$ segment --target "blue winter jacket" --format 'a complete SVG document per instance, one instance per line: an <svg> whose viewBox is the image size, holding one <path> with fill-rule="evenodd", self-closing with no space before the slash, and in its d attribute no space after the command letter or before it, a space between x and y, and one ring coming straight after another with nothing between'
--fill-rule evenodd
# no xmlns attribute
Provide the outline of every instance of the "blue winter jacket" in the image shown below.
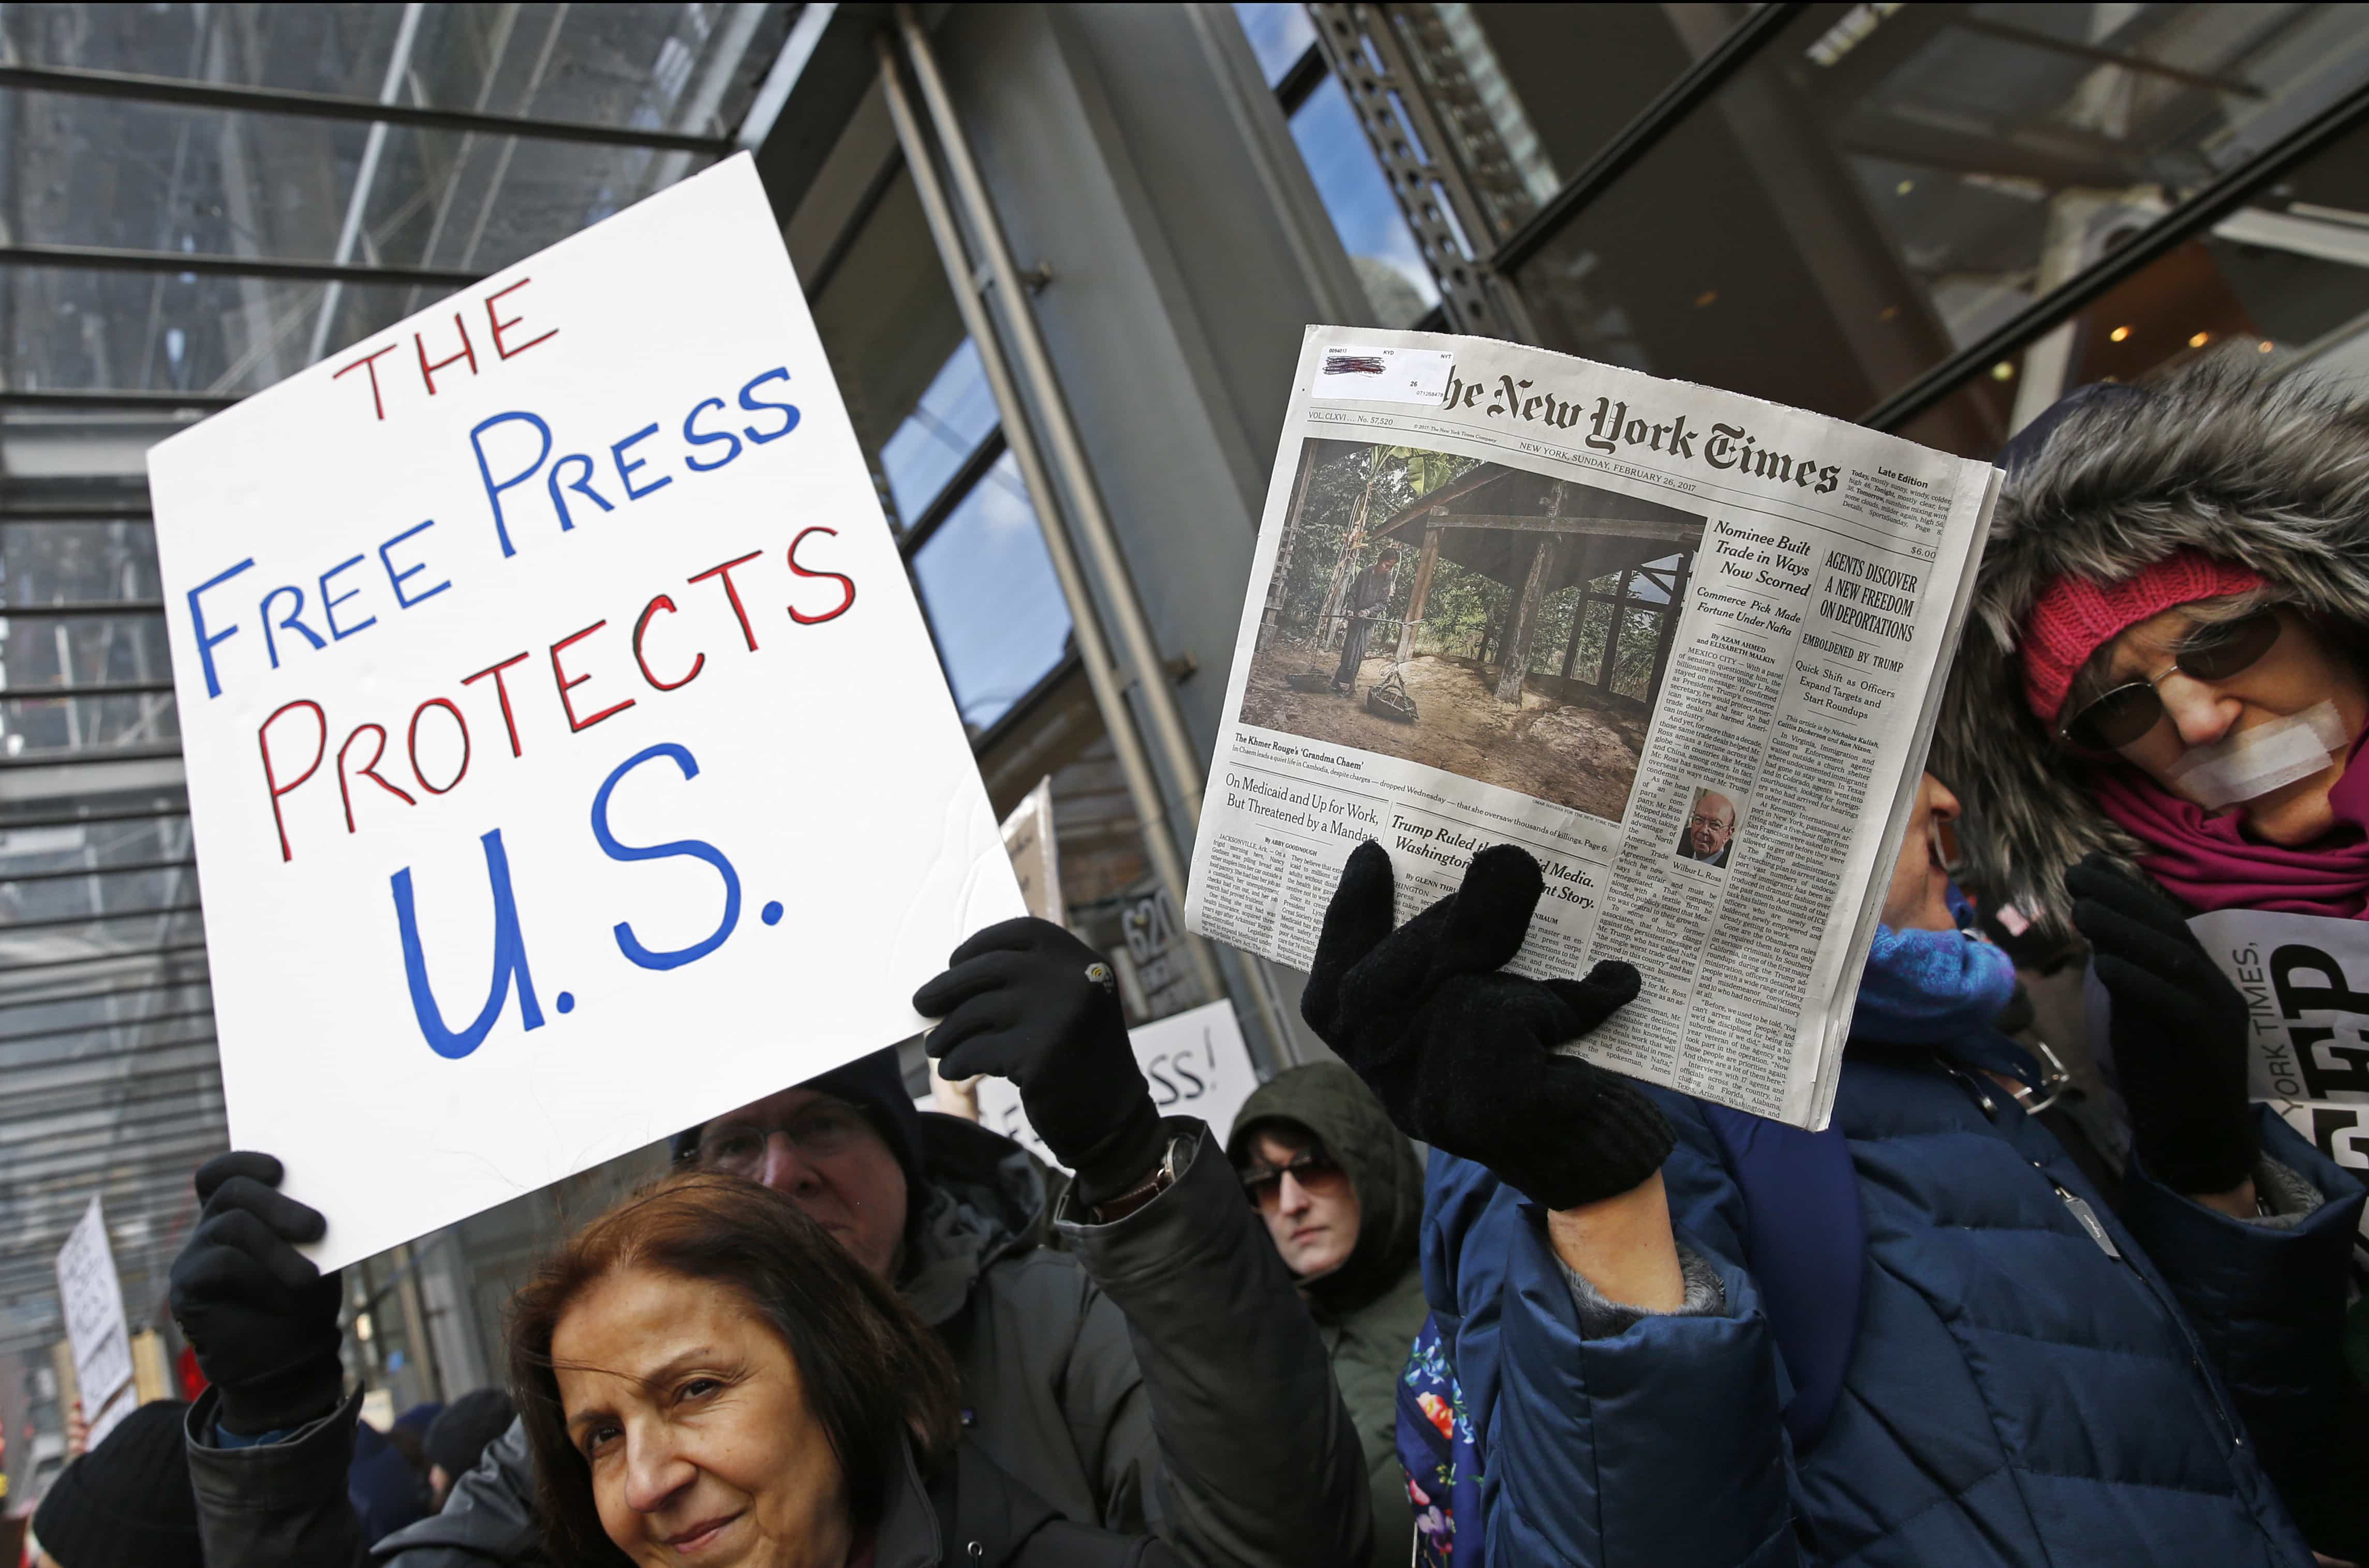
<svg viewBox="0 0 2369 1568"><path fill-rule="evenodd" d="M1835 1114L1855 1171L1867 1238L1859 1321L1830 1419L1799 1460L1779 1415L1791 1391L1744 1253L1743 1194L1699 1102L1654 1090L1677 1135L1664 1172L1679 1238L1720 1270L1726 1299L1720 1316L1648 1316L1609 1337L1585 1338L1538 1209L1480 1166L1435 1151L1429 1171L1423 1272L1440 1341L1429 1373L1460 1380L1457 1422L1469 1422L1482 1518L1454 1518L1454 1562L1622 1568L1732 1568L1738 1564L2061 1565L2310 1564L2314 1560L2266 1474L2261 1448L2279 1455L2334 1399L2348 1252L2363 1200L2360 1185L2263 1109L2264 1153L2305 1176L2328 1200L2293 1230L2249 1226L2210 1212L2131 1170L2118 1218L2052 1136L2003 1093L1982 1094L1928 1056L1846 1058ZM2094 1209L2117 1257L2084 1229L2065 1194ZM1422 1410L1445 1429L1448 1409L1435 1395Z"/></svg>

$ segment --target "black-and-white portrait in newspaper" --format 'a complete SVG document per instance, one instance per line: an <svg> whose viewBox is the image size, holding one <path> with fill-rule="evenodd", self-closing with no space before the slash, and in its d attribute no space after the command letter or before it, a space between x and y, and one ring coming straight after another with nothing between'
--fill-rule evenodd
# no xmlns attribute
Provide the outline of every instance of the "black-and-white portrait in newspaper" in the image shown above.
<svg viewBox="0 0 2369 1568"><path fill-rule="evenodd" d="M1715 788L1706 786L1696 788L1673 853L1680 858L1723 869L1729 863L1731 851L1742 823L1735 799Z"/></svg>

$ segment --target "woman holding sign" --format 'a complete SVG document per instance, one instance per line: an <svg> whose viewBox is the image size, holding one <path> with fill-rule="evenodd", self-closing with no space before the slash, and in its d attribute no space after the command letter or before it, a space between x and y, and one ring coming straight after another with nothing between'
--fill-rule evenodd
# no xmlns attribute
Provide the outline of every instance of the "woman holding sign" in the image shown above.
<svg viewBox="0 0 2369 1568"><path fill-rule="evenodd" d="M2369 1549L2343 1399L2358 1401L2335 1350L2350 1229L2308 1212L2320 1194L2298 1175L2318 1157L2264 1100L2357 1100L2369 1091L2369 1055L2356 1046L2369 994L2369 773L2360 757L2369 705L2369 414L2334 394L2215 361L2148 389L2098 385L2066 399L2016 439L1986 558L1932 760L1965 798L1970 880L2057 939L2077 932L2091 947L2091 1044L2111 1065L2128 1112L2133 1195L2185 1194L2140 1206L2158 1231L2247 1233L2253 1261L2243 1276L2173 1279L2314 1544L2350 1556ZM2261 1312L2314 1327L2317 1354L2269 1356L2250 1318Z"/></svg>

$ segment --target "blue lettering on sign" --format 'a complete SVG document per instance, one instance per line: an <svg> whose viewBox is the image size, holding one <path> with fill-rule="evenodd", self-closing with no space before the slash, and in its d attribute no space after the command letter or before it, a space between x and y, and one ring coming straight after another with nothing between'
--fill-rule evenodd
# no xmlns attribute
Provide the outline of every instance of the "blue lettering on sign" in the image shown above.
<svg viewBox="0 0 2369 1568"><path fill-rule="evenodd" d="M678 841L647 848L622 844L608 828L609 799L619 782L635 767L663 756L674 761L686 781L698 777L699 766L690 751L677 743L658 743L640 751L619 765L604 781L595 796L590 814L592 831L603 853L621 863L687 856L707 863L717 870L725 885L725 908L718 926L709 936L687 947L670 951L652 951L635 936L629 922L619 921L612 932L623 955L640 967L663 970L692 962L717 949L734 931L740 912L741 890L738 876L727 857L711 844L693 840Z"/></svg>
<svg viewBox="0 0 2369 1568"><path fill-rule="evenodd" d="M523 1029L532 1031L545 1022L536 999L520 930L508 861L498 828L481 837L492 892L495 913L493 970L488 997L474 1022L457 1033L448 1028L429 980L416 913L410 867L405 867L390 878L410 996L418 1025L429 1046L440 1056L452 1060L469 1056L483 1042L499 1015L515 979Z"/></svg>

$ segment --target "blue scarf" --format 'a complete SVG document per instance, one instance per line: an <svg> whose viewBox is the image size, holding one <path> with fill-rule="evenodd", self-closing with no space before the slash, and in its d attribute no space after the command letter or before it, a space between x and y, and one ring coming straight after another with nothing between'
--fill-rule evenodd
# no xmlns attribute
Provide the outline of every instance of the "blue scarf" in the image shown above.
<svg viewBox="0 0 2369 1568"><path fill-rule="evenodd" d="M1952 885L1948 897L1961 927L1949 931L1903 930L1879 924L1861 980L1850 1035L1883 1043L1938 1046L1972 1066L2003 1071L2036 1087L2041 1080L2037 1064L2022 1048L1990 1025L2013 994L2016 974L2009 956L1972 931L1973 909Z"/></svg>

